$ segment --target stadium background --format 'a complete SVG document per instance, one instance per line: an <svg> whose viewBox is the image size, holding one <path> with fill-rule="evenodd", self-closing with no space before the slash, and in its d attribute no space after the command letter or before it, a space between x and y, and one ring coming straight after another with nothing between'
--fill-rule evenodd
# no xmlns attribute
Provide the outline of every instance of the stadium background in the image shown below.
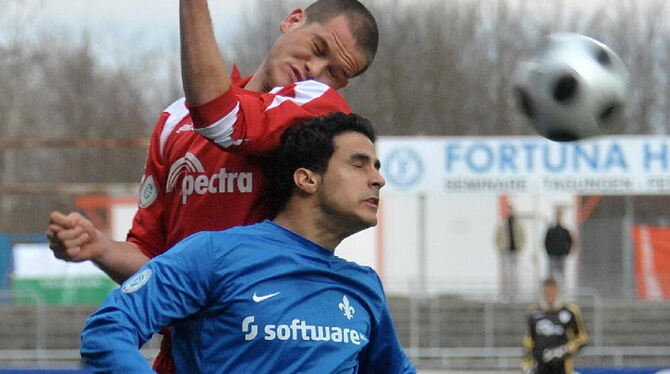
<svg viewBox="0 0 670 374"><path fill-rule="evenodd" d="M389 184L384 195L382 226L349 240L339 254L375 266L383 276L401 340L422 371L517 372L524 314L544 270L540 241L555 205L567 209L568 227L579 233L578 254L569 259L570 294L582 307L593 342L576 361L579 368L643 373L670 367L670 306L667 300L667 239L668 148L667 62L670 43L664 18L667 8L663 1L599 3L577 9L569 2L453 0L417 2L369 1L382 27L382 44L377 61L366 75L358 79L344 92L356 110L374 121L381 133L380 152ZM35 1L11 0L11 11L1 14L0 91L6 94L0 106L0 270L0 367L37 367L49 369L77 366L78 333L87 315L112 285L91 266L59 263L40 245L50 210L82 210L113 235L122 235L134 202L150 130L157 113L180 93L176 14L161 43L146 37L140 28L126 41L117 33L55 27ZM431 172L439 187L408 188L418 169L411 169L411 155L394 159L381 148L398 140L455 143L473 141L491 145L520 140L539 142L519 120L509 96L509 76L517 58L536 47L540 35L553 31L583 32L605 41L624 58L633 78L626 118L614 132L639 136L615 138L624 143L638 141L654 143L653 169L641 177L657 179L645 189L575 191L509 190L494 182L490 188L445 190L444 179ZM492 231L504 201L514 202L531 237L523 262L522 293L518 303L502 303L497 300L497 259L493 246ZM219 29L220 39L232 41L221 46L247 74L277 34L258 25L277 24L277 16L306 1L268 2L258 0L239 16L239 29ZM422 160L425 169L445 173L443 150ZM643 272L641 253L655 254L654 272ZM158 346L153 341L144 348L149 357ZM486 158L474 160L476 168L486 164ZM479 173L477 179L501 177ZM132 48L154 42L152 48Z"/></svg>

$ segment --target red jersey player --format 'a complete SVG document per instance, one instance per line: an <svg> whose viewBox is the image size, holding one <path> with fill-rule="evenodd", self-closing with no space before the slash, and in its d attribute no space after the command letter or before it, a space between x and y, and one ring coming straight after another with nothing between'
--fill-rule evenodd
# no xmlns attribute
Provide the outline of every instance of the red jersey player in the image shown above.
<svg viewBox="0 0 670 374"><path fill-rule="evenodd" d="M346 102L335 90L345 86L350 78L362 73L371 63L377 48L377 29L372 15L356 0L319 0L306 9L295 9L280 24L281 35L252 77L241 79L237 74L229 75L214 38L206 0L181 0L180 7L182 74L186 98L175 102L163 112L152 135L145 172L141 186L139 208L126 242L116 242L109 239L78 213L63 214L56 212L51 214L47 234L55 257L69 261L91 260L117 282L123 282L152 257L162 253L184 237L201 230L219 230L260 221L271 213L263 197L263 180L258 157L274 147L284 129L300 120L337 111L350 112Z"/></svg>

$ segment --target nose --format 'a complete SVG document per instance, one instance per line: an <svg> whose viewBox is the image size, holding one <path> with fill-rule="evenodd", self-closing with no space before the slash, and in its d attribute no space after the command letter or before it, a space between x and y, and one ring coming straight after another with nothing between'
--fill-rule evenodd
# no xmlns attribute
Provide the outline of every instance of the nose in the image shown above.
<svg viewBox="0 0 670 374"><path fill-rule="evenodd" d="M379 170L374 170L374 175L371 182L371 185L376 188L381 189L386 183L385 179L384 178L381 174Z"/></svg>
<svg viewBox="0 0 670 374"><path fill-rule="evenodd" d="M306 74L308 79L315 79L319 80L324 74L326 70L328 65L328 61L323 58L313 58L308 61L305 65Z"/></svg>

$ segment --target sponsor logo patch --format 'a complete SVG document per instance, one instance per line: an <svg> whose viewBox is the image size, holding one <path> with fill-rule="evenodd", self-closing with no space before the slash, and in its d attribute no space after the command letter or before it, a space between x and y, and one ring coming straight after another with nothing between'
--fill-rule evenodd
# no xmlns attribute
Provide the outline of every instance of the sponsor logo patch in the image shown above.
<svg viewBox="0 0 670 374"><path fill-rule="evenodd" d="M153 202L155 202L158 196L158 190L155 183L153 176L149 175L145 179L142 184L140 191L140 199L139 203L140 207L145 208L149 207Z"/></svg>
<svg viewBox="0 0 670 374"><path fill-rule="evenodd" d="M151 269L147 269L135 275L131 278L123 285L122 290L125 293L131 293L136 291L145 285L149 280L152 274Z"/></svg>

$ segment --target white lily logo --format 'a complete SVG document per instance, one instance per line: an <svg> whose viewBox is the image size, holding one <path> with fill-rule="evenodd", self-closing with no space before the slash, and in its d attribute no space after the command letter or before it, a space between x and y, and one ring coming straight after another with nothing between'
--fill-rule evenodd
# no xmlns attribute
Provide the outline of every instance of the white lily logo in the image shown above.
<svg viewBox="0 0 670 374"><path fill-rule="evenodd" d="M338 305L340 310L343 312L345 317L349 320L353 318L353 314L355 313L355 309L349 303L349 299L345 296L343 296L343 301Z"/></svg>

